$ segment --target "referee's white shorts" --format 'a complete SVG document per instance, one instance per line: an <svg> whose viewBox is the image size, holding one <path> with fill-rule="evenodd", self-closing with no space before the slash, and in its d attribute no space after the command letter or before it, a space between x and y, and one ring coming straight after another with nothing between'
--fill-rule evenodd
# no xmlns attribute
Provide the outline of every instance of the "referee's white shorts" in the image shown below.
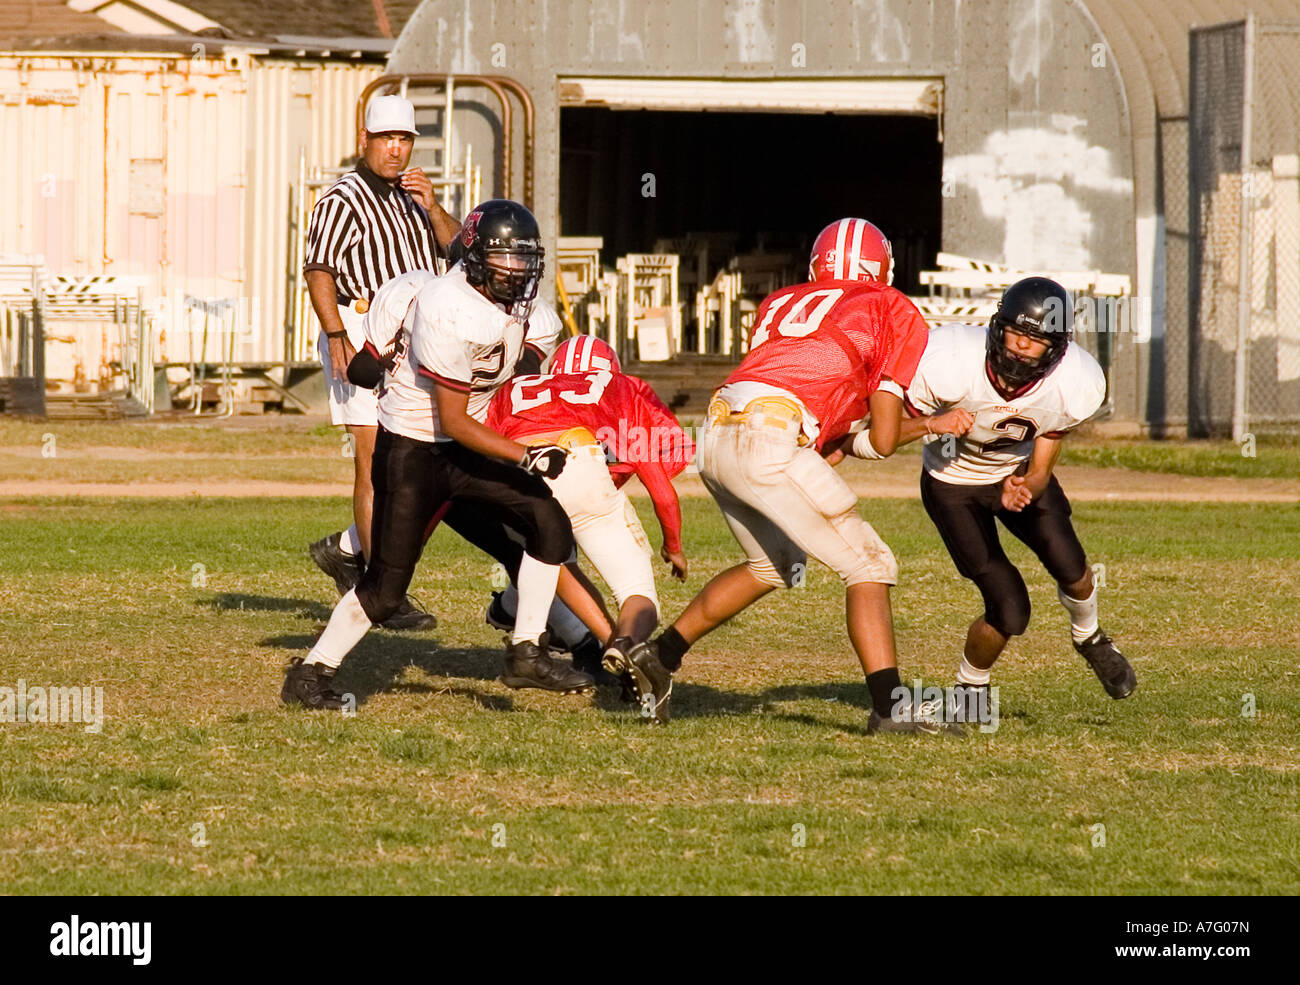
<svg viewBox="0 0 1300 985"><path fill-rule="evenodd" d="M554 496L570 519L576 543L609 586L620 609L633 595L648 598L659 612L659 603L654 578L650 545L635 509L624 492L613 485L601 445L593 443L571 446L565 468L557 478L546 480Z"/></svg>
<svg viewBox="0 0 1300 985"><path fill-rule="evenodd" d="M318 337L318 351L325 374L331 423L335 425L351 425L376 427L378 423L378 399L376 391L355 386L343 379L333 378L328 342L323 330ZM339 305L338 312L353 348L359 350L364 344L363 320L364 316L349 306Z"/></svg>

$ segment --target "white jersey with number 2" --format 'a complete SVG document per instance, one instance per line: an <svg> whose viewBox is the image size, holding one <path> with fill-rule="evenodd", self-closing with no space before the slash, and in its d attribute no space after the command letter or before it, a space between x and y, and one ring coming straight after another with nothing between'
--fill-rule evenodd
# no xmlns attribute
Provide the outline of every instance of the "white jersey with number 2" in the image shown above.
<svg viewBox="0 0 1300 985"><path fill-rule="evenodd" d="M953 325L934 328L906 396L908 410L915 414L938 414L955 408L965 409L975 420L966 436L927 436L923 454L923 466L935 479L961 485L992 484L1014 473L1030 455L1037 437L1061 437L1091 417L1104 402L1106 387L1103 371L1095 359L1075 342L1070 343L1062 360L1044 377L1008 398L996 391L986 364L986 329L979 326Z"/></svg>
<svg viewBox="0 0 1300 985"><path fill-rule="evenodd" d="M434 386L439 383L468 394L468 415L483 423L493 393L510 378L524 345L538 349L543 359L553 352L563 326L553 308L539 299L533 303L531 315L524 325L470 287L459 264L440 278L421 270L387 281L374 298L364 324L366 342L389 364L379 388L379 423L390 432L427 442L449 440L440 432Z"/></svg>

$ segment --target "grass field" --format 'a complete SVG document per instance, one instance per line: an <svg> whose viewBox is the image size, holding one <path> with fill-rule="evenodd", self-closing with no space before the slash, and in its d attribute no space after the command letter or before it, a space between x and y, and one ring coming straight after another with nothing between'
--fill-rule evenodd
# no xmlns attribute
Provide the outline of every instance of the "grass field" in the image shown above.
<svg viewBox="0 0 1300 985"><path fill-rule="evenodd" d="M1002 688L999 731L943 740L865 735L867 693L843 631L841 589L827 570L814 567L805 588L769 599L687 655L668 728L652 730L603 692L593 700L509 691L498 683L500 640L482 621L492 566L444 530L433 539L414 589L443 621L431 635L370 634L345 665L339 682L362 700L352 719L282 710L277 695L286 659L305 650L329 614L333 587L307 562L304 545L343 521L344 499L14 499L0 503L0 685L92 685L104 687L107 719L97 735L76 724L0 725L0 885L9 893L749 892L753 893L1300 893L1300 597L1300 511L1293 505L1077 503L1076 518L1092 561L1105 565L1102 620L1133 659L1141 681L1133 698L1113 703L1069 646L1065 619L1046 577L1016 545L1030 582L1036 617L995 678ZM948 684L977 596L957 576L917 501L879 500L861 507L898 553L904 573L894 603L903 677ZM736 552L714 506L702 498L684 501L690 583L660 583L670 617Z"/></svg>
<svg viewBox="0 0 1300 985"><path fill-rule="evenodd" d="M39 482L93 482L255 480L283 482L350 481L351 467L337 429L301 419L239 422L233 428L196 423L184 418L166 425L109 423L27 422L0 419L0 479ZM1300 476L1300 439L1293 435L1260 435L1248 449L1225 440L1188 442L1072 438L1064 446L1061 463L1198 477L1289 478ZM918 443L899 450L900 459L919 459L920 447Z"/></svg>

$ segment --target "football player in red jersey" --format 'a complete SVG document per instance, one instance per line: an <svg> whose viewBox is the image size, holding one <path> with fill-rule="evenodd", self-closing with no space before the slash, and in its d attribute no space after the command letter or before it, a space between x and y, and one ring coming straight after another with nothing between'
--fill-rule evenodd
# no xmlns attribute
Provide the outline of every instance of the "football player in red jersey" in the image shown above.
<svg viewBox="0 0 1300 985"><path fill-rule="evenodd" d="M623 374L614 350L598 337L580 336L560 344L550 361L550 374L517 376L494 396L485 421L490 428L522 444L556 444L569 450L564 470L547 485L570 519L576 542L612 589L619 609L611 639L607 640L603 659L610 672L625 675L644 707L653 714L653 686L642 667L652 657L646 641L658 624L659 608L649 544L632 504L620 488L635 474L650 494L663 534L661 555L678 579L686 579L688 563L682 551L680 506L672 482L694 456L693 444L669 409L643 380ZM575 666L593 675L598 671L575 653Z"/></svg>
<svg viewBox="0 0 1300 985"><path fill-rule="evenodd" d="M852 218L836 221L817 236L810 261L810 282L778 290L760 304L748 355L715 394L699 441L697 463L704 483L717 502L748 559L714 577L656 643L656 665L666 675L677 668L684 652L704 635L774 589L801 585L808 553L832 568L845 582L848 632L864 671L873 703L867 730L936 733L954 730L942 722L942 700L913 704L905 698L897 668L889 594L898 566L888 546L858 514L856 497L824 456L839 456L840 447L862 458L884 458L894 451L899 438L904 394L927 343L928 328L913 304L891 286L892 256L888 241L872 223ZM870 412L871 425L846 444L852 426Z"/></svg>

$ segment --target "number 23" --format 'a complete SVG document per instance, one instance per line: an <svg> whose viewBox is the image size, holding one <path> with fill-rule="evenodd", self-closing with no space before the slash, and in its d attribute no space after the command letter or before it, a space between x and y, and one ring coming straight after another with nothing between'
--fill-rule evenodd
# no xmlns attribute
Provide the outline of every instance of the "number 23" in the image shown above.
<svg viewBox="0 0 1300 985"><path fill-rule="evenodd" d="M513 383L511 393L512 413L517 414L551 402L554 394L568 404L593 404L598 402L613 376L611 371L602 370L586 374L588 385L584 392L574 389L554 390L550 377L539 375L519 376Z"/></svg>

